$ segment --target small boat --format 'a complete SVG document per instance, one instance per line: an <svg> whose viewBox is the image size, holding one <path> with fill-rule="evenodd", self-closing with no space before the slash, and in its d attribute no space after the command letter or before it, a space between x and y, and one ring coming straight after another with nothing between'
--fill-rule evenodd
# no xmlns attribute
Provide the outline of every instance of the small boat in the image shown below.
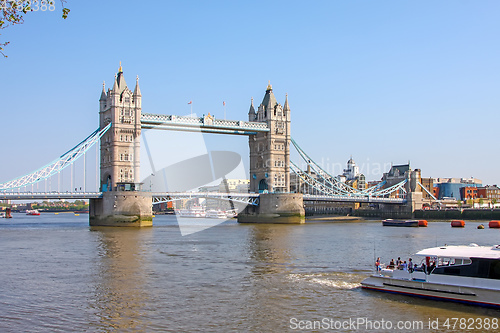
<svg viewBox="0 0 500 333"><path fill-rule="evenodd" d="M36 216L40 215L40 212L39 211L35 209L36 210L26 210L26 215Z"/></svg>
<svg viewBox="0 0 500 333"><path fill-rule="evenodd" d="M489 224L489 228L500 228L500 221L490 221Z"/></svg>
<svg viewBox="0 0 500 333"><path fill-rule="evenodd" d="M390 219L386 219L382 221L382 225L385 226L404 227L418 227L419 225L419 221L417 220L398 220Z"/></svg>
<svg viewBox="0 0 500 333"><path fill-rule="evenodd" d="M427 220L418 220L418 226L421 227L427 227L428 225L428 224Z"/></svg>
<svg viewBox="0 0 500 333"><path fill-rule="evenodd" d="M206 217L209 218L213 218L226 219L227 217L227 216L226 212L219 210L208 210L206 213Z"/></svg>
<svg viewBox="0 0 500 333"><path fill-rule="evenodd" d="M484 229L485 228L483 224L481 224L477 226L477 229Z"/></svg>
<svg viewBox="0 0 500 333"><path fill-rule="evenodd" d="M465 222L462 220L452 220L451 223L451 227L457 227L461 228L465 227Z"/></svg>
<svg viewBox="0 0 500 333"><path fill-rule="evenodd" d="M189 209L182 209L177 211L179 217L189 217L204 218L206 215L205 209L202 207L193 207Z"/></svg>
<svg viewBox="0 0 500 333"><path fill-rule="evenodd" d="M475 243L467 246L444 246L424 249L414 255L418 258L422 258L419 266L417 258L413 269L402 270L385 267L361 282L362 288L372 290L437 300L457 302L487 307L500 308L500 245L490 246L479 246Z"/></svg>
<svg viewBox="0 0 500 333"><path fill-rule="evenodd" d="M5 212L0 213L0 218L12 218L11 212L11 208L6 208Z"/></svg>

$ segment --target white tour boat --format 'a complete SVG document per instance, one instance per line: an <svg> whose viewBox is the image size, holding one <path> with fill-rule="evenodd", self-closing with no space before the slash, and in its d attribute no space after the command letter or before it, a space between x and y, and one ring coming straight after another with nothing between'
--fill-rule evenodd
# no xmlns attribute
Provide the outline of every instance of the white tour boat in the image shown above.
<svg viewBox="0 0 500 333"><path fill-rule="evenodd" d="M406 270L383 268L375 274L362 281L362 288L373 290L407 295L439 300L451 301L482 306L500 308L500 245L492 246L479 246L475 243L468 246L446 246L424 249L414 255L421 258L421 266L417 265L416 269L410 269ZM419 262L414 259L414 263Z"/></svg>
<svg viewBox="0 0 500 333"><path fill-rule="evenodd" d="M217 210L208 210L206 213L206 217L209 218L213 218L226 219L227 217L227 215L225 211Z"/></svg>
<svg viewBox="0 0 500 333"><path fill-rule="evenodd" d="M202 207L192 207L188 209L182 209L177 211L179 217L189 217L204 218L206 215L205 209Z"/></svg>

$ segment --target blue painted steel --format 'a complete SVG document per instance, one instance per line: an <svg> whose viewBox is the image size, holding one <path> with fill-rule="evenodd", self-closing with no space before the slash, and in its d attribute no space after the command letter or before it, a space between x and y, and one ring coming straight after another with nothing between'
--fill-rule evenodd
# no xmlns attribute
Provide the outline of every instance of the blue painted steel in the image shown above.
<svg viewBox="0 0 500 333"><path fill-rule="evenodd" d="M105 128L98 129L77 145L57 159L46 165L26 175L16 178L13 180L0 184L0 192L15 189L37 183L50 177L61 171L72 164L96 143L97 143L104 134L111 126L110 122Z"/></svg>

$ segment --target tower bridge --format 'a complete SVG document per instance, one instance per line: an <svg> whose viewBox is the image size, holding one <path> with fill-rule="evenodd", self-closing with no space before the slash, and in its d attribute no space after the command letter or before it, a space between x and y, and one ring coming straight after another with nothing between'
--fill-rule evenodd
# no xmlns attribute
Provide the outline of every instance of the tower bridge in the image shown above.
<svg viewBox="0 0 500 333"><path fill-rule="evenodd" d="M31 173L0 185L0 199L22 200L33 199L90 199L90 214L89 221L91 225L132 226L152 226L152 203L176 200L180 198L207 197L244 203L248 206L239 215L239 222L300 223L304 221L304 201L376 203L407 209L416 183L409 173L402 178L393 177L367 189L354 188L327 173L291 138L291 112L287 95L283 106L277 102L269 82L263 100L256 110L252 99L248 114L248 121L217 119L209 114L199 117L153 114L142 112L142 96L137 77L133 92L127 87L121 65L111 88L106 91L104 83L99 101L99 129L58 159ZM141 187L140 166L141 133L142 129L153 130L190 131L248 136L250 156L250 194L225 193L207 194L174 191L158 193L143 191ZM98 185L98 192L77 191L71 192L48 191L34 192L33 185L54 176L83 156L85 161L86 150L100 142ZM304 198L298 186L291 192L291 172L296 180L315 190L315 195L306 194ZM292 145L306 164L308 171L304 171L289 159ZM25 191L30 184L33 191Z"/></svg>

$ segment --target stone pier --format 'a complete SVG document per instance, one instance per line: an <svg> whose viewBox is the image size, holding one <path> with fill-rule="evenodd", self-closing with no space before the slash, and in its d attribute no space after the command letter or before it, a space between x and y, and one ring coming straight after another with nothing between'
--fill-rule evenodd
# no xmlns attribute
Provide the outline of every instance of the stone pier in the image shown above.
<svg viewBox="0 0 500 333"><path fill-rule="evenodd" d="M243 223L283 223L298 224L305 223L305 213L303 201L303 195L299 193L270 193L268 194L261 194L259 199L260 203L259 206L247 206L244 212L238 213L238 222Z"/></svg>
<svg viewBox="0 0 500 333"><path fill-rule="evenodd" d="M90 226L105 226L138 227L143 227L152 226L152 201L151 194L147 192L131 191L114 191L112 192L104 192L102 198L90 200L89 215L89 222Z"/></svg>

